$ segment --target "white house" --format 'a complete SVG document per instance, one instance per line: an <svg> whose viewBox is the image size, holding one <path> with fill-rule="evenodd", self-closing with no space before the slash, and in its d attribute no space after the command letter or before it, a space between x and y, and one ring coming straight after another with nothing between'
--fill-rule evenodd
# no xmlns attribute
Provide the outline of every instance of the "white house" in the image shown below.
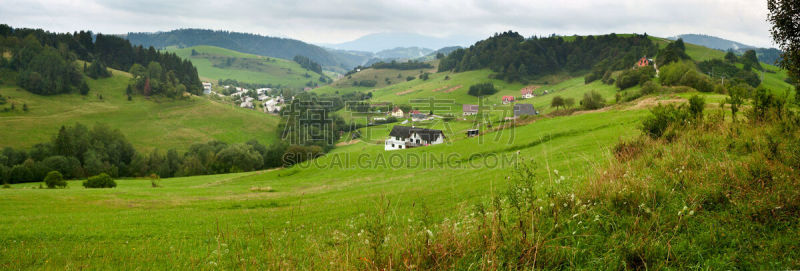
<svg viewBox="0 0 800 271"><path fill-rule="evenodd" d="M252 102L247 101L240 103L240 107L245 108L253 109L254 108L254 104L253 106Z"/></svg>
<svg viewBox="0 0 800 271"><path fill-rule="evenodd" d="M401 118L404 117L405 112L404 114L403 110L398 107L394 107L391 112L391 116L393 116L397 118Z"/></svg>
<svg viewBox="0 0 800 271"><path fill-rule="evenodd" d="M386 151L419 147L440 144L444 142L444 133L440 130L402 126L397 125L393 127L392 131L390 132L389 137L385 142L385 149Z"/></svg>
<svg viewBox="0 0 800 271"><path fill-rule="evenodd" d="M411 114L411 117L413 122L429 120L433 119L433 117L425 114Z"/></svg>
<svg viewBox="0 0 800 271"><path fill-rule="evenodd" d="M204 94L210 94L212 90L212 84L208 82L203 82L202 84L203 86Z"/></svg>
<svg viewBox="0 0 800 271"><path fill-rule="evenodd" d="M521 90L521 97L524 99L529 99L534 97L533 91L534 90L530 88L526 88Z"/></svg>

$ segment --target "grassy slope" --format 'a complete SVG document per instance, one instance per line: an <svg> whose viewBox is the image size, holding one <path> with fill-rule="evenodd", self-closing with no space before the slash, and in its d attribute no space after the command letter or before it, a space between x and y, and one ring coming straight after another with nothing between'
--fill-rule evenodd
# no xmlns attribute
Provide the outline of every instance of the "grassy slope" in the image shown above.
<svg viewBox="0 0 800 271"><path fill-rule="evenodd" d="M198 73L203 80L216 83L220 79L234 79L241 82L279 85L300 88L305 87L306 82L311 81L319 83L320 74L314 72L301 67L300 65L292 61L276 58L266 57L243 53L213 46L196 46L181 49L175 48L168 48L167 51L173 52L183 58L189 59L198 68ZM224 68L214 67L211 61L205 57L207 55L247 59L254 59L263 64L262 70L250 70L234 68ZM190 56L193 49L201 54L197 56ZM304 76L307 72L311 77L306 79Z"/></svg>
<svg viewBox="0 0 800 271"><path fill-rule="evenodd" d="M319 261L317 254L304 252L316 249L331 249L330 243L336 232L348 230L349 224L362 222L364 213L370 213L382 196L391 200L399 219L438 221L462 203L478 201L487 195L487 191L503 188L512 168L461 168L435 167L425 169L407 167L408 155L433 155L456 154L459 161L476 153L510 155L519 150L524 158L537 160L576 178L584 175L596 163L608 158L607 146L621 138L636 134L635 127L643 111L621 111L541 120L531 125L499 134L499 140L493 141L496 135L457 141L452 144L392 152L397 158L386 157L381 145L360 143L340 148L319 160L318 165L332 165L336 159L348 160L353 169L295 168L266 172L169 179L162 181L164 188L154 189L147 180L119 180L119 187L113 190L85 190L76 182L70 182L68 190L40 190L22 189L0 190L0 205L21 207L2 211L0 231L6 233L0 240L0 266L11 268L25 266L37 268L71 265L98 266L105 264L159 267L172 266L211 268L209 261L227 265L231 254L225 253L221 261L212 251L217 249L217 226L226 235L223 245L247 259L248 265L277 266L288 259L290 265L303 265ZM389 169L374 166L358 169L359 155L367 155L364 160L375 164L378 158L393 159L399 166ZM264 257L263 251L272 249L283 251L283 259ZM277 192L269 193L250 192L252 186L271 186ZM547 175L544 166L538 172ZM246 252L242 244L253 248ZM31 184L13 186L20 189Z"/></svg>
<svg viewBox="0 0 800 271"><path fill-rule="evenodd" d="M333 153L317 160L317 165L327 166L336 161L346 160L356 168L361 155L373 165L354 169L301 167L265 172L192 177L163 180L164 188L154 189L147 180L121 180L118 189L102 191L80 189L77 182L70 182L70 189L61 191L22 189L0 190L0 204L21 207L0 211L0 232L7 233L0 241L0 265L7 268L28 267L98 266L113 264L129 268L145 266L153 268L164 267L202 268L258 266L272 268L352 269L363 265L337 265L344 263L361 263L361 260L340 258L345 255L370 256L363 243L369 231L362 236L359 230L369 230L369 221L378 215L375 207L390 201L392 206L387 215L391 225L414 226L441 222L442 218L455 216L458 210L472 212L471 204L502 191L512 170L508 168L476 169L406 167L412 155L438 155L454 153L459 161L472 154L512 154L519 150L522 157L537 162L536 173L545 180L543 185L563 189L585 186L594 169L609 159L609 148L621 138L629 138L639 134L636 128L645 111L612 111L540 120L530 125L518 128L512 133L504 132L468 139L455 135L453 144L384 153L381 145L362 142L337 148ZM451 80L443 80L444 74L434 74L429 81L416 80L375 90L376 101L384 100L403 103L410 98L434 97L452 99L457 103L475 103L465 92L471 83L488 81L488 70L450 74ZM556 89L561 96L580 97L585 90L596 89L612 100L614 87L597 84L583 85L581 78L573 78L545 88ZM496 82L502 91L489 99L498 100L501 95L518 95L522 85ZM401 165L391 169L373 166L382 153L387 160L395 159ZM371 90L364 88L339 88L325 87L317 90L324 93ZM463 84L462 89L449 93L431 92L437 87ZM549 104L549 95L530 101L541 110ZM253 186L270 186L277 191L270 193L249 192ZM387 126L375 127L374 140L386 134ZM690 49L690 55L697 58L714 53ZM470 122L452 122L456 132L469 126ZM554 182L553 169L566 177L562 183ZM408 89L418 90L402 96L394 94ZM627 171L621 168L613 171L621 176ZM13 186L18 189L32 184Z"/></svg>
<svg viewBox="0 0 800 271"><path fill-rule="evenodd" d="M125 88L129 77L126 73L115 71L113 77L96 80L88 80L91 90L88 96L73 94L53 96L39 96L9 85L0 85L0 94L11 98L16 104L17 108L14 112L0 113L0 146L11 146L17 148L24 148L47 141L56 133L61 125L71 125L77 122L90 126L96 123L104 123L121 130L137 149L143 150L176 148L185 151L192 143L220 140L228 142L243 142L254 138L266 144L275 140L274 130L278 121L276 117L258 112L234 107L216 102L200 97L192 97L188 100L154 99L146 99L141 96L134 96L132 101L126 101ZM24 113L21 109L23 103L28 105L29 111ZM102 95L103 99L99 100L98 95Z"/></svg>

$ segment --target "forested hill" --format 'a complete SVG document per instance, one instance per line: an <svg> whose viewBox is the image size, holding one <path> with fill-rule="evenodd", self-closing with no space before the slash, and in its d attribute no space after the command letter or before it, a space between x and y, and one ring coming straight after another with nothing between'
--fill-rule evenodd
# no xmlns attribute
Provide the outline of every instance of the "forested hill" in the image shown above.
<svg viewBox="0 0 800 271"><path fill-rule="evenodd" d="M518 33L509 31L478 42L466 49L460 49L453 52L441 61L439 71L452 70L457 72L489 68L496 72L498 79L513 81L526 78L562 72L575 72L589 70L599 65L606 69L618 70L629 66L643 56L654 56L659 48L645 35L615 35L563 37L557 36L542 38L525 38Z"/></svg>
<svg viewBox="0 0 800 271"><path fill-rule="evenodd" d="M151 47L133 46L128 40L112 35L93 34L90 30L71 33L54 33L39 29L16 28L0 23L0 53L11 55L10 60L0 56L0 68L7 68L17 73L17 84L33 93L47 95L67 93L77 90L86 95L89 90L78 68L73 64L76 59L92 65L84 65L83 70L88 76L94 78L111 76L106 67L128 72L134 67L150 67L153 72L147 79L156 79L163 83L152 88L159 90L167 90L177 96L185 91L196 94L201 93L202 87L195 67L187 60L183 60L175 54L160 52Z"/></svg>
<svg viewBox="0 0 800 271"><path fill-rule="evenodd" d="M253 34L235 32L198 29L180 29L167 32L147 33L128 33L127 38L131 43L159 48L164 48L170 46L188 47L202 45L210 45L241 52L290 60L299 55L307 57L323 66L341 66L336 57L321 47L305 43L297 40L264 36Z"/></svg>

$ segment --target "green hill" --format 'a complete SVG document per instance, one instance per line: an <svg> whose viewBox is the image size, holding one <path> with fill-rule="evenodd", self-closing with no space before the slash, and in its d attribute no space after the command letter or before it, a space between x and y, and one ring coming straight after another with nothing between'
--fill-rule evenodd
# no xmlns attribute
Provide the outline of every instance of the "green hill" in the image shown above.
<svg viewBox="0 0 800 271"><path fill-rule="evenodd" d="M326 83L320 81L321 74L302 68L298 63L284 59L254 55L212 46L196 46L187 48L167 47L167 51L176 53L180 57L190 60L197 69L201 79L215 83L220 79L232 79L242 82L249 83L278 85L295 88L301 88L306 87L308 82L312 82L321 85Z"/></svg>
<svg viewBox="0 0 800 271"><path fill-rule="evenodd" d="M256 172L156 180L124 179L113 189L80 189L80 181L70 181L68 190L31 189L35 184L15 184L0 190L0 204L11 207L0 210L0 264L7 269L57 269L66 266L156 269L293 269L305 270L402 269L426 270L517 269L791 269L800 266L795 234L798 230L800 146L795 105L788 112L766 107L760 116L739 112L738 122L732 122L729 110L718 103L728 95L717 93L699 93L689 88L668 88L629 102L616 101L615 96L641 90L638 86L619 92L617 87L596 81L585 85L582 73L555 73L522 83L491 79L493 72L485 68L456 73L446 72L431 74L428 80L419 79L373 87L327 86L313 91L322 94L342 94L357 91L374 93L371 102L407 103L416 98L450 100L459 114L460 105L478 100L466 93L471 84L493 82L500 91L486 98L493 105L504 95L519 96L521 87L532 86L576 99L592 89L614 106L562 116L558 114L523 119L519 126L499 122L480 137L467 138L461 134L473 122L458 119L415 124L446 130L448 141L444 144L387 152L380 141L394 124L362 128L363 138L343 144L322 157L287 168ZM707 98L701 118L689 119L685 108L652 119L650 109L660 103L684 104L686 97L697 95ZM644 119L665 121L663 138L652 138L642 133ZM768 66L763 85L780 92L785 73ZM696 60L716 58L718 53L687 45L686 53ZM544 113L555 111L548 106L554 93L526 100ZM375 78L367 69L347 80ZM743 108L776 104L769 98L770 103L747 102ZM118 74L107 81L90 81L93 85L125 78Z"/></svg>
<svg viewBox="0 0 800 271"><path fill-rule="evenodd" d="M150 98L134 95L132 101L128 101L125 91L130 75L123 72L113 71L113 77L96 80L86 78L91 90L86 97L75 93L52 96L40 96L21 89L6 79L0 87L0 95L9 99L9 103L0 107L9 108L11 103L15 104L16 110L9 112L0 112L0 147L9 146L16 148L26 148L38 143L49 141L62 125L71 125L78 122L88 125L104 123L111 127L120 129L137 149L142 150L175 148L179 150L186 150L191 144L215 140L230 142L244 142L250 139L258 139L264 143L272 142L276 137L274 132L278 121L276 117L251 110L238 108L201 97L193 96L188 99L176 100L155 97ZM27 105L28 111L22 111L23 104ZM9 73L4 78L14 78Z"/></svg>

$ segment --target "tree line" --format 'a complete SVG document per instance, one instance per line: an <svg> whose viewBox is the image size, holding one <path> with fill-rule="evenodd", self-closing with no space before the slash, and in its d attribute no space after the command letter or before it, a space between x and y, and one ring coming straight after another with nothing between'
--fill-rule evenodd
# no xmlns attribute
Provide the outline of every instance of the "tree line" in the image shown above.
<svg viewBox="0 0 800 271"><path fill-rule="evenodd" d="M601 77L606 70L620 70L631 66L636 60L646 55L655 55L658 49L656 45L645 35L620 36L613 34L597 36L581 36L569 37L569 41L560 36L538 37L525 38L516 32L508 31L479 42L465 49L459 49L451 53L442 59L439 66L439 71L451 71L460 72L488 68L495 72L495 78L510 81L523 81L534 77L562 72L572 73L589 70L598 70Z"/></svg>
<svg viewBox="0 0 800 271"><path fill-rule="evenodd" d="M320 146L291 145L283 142L278 142L267 146L254 139L244 143L230 144L219 141L192 144L188 151L181 153L174 149L170 149L165 152L157 149L145 153L137 151L121 132L100 123L90 128L78 123L72 126L62 126L54 137L48 142L37 144L27 150L4 147L0 153L0 183L42 182L53 171L58 172L64 179L79 179L105 174L114 178L123 177L145 177L154 174L160 177L174 177L249 171L287 166L319 156L324 152Z"/></svg>
<svg viewBox="0 0 800 271"><path fill-rule="evenodd" d="M18 84L32 92L40 94L59 94L82 88L85 83L81 78L79 71L72 63L76 60L81 60L91 64L98 70L85 69L88 75L101 77L107 74L99 71L104 67L127 71L137 64L146 66L154 62L159 63L164 71L172 72L175 80L189 92L196 94L202 93L202 86L195 67L187 60L183 60L175 54L157 51L152 47L132 46L130 42L124 38L112 35L95 34L90 31L83 31L71 33L55 33L38 29L16 28L4 24L0 26L0 50L10 52L13 59L4 65L19 72Z"/></svg>
<svg viewBox="0 0 800 271"><path fill-rule="evenodd" d="M383 61L372 64L371 67L375 69L390 69L405 70L426 69L430 69L434 67L430 63L417 61L409 60L405 62L399 62L395 60L390 61L392 62L383 62Z"/></svg>

